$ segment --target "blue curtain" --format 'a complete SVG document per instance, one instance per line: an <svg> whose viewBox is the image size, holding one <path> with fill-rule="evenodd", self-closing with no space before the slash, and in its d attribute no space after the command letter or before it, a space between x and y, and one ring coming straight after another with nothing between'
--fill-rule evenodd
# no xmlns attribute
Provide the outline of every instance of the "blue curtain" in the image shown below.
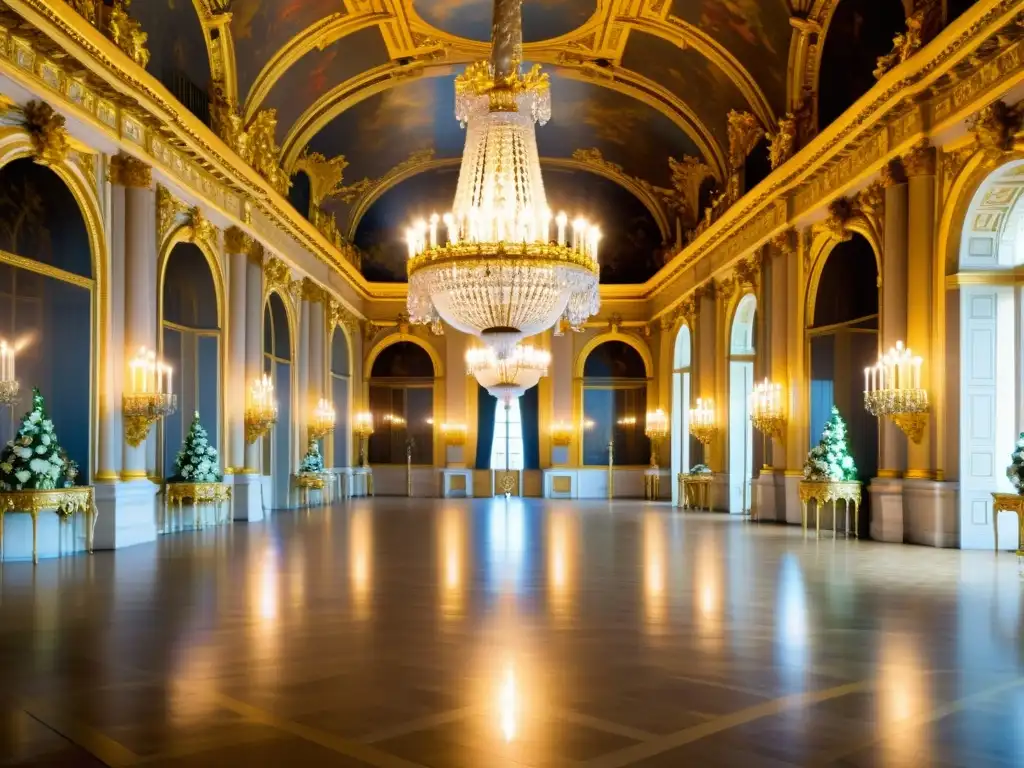
<svg viewBox="0 0 1024 768"><path fill-rule="evenodd" d="M521 423L523 442L524 469L540 469L539 420L539 387L535 386L525 392L520 399Z"/></svg>
<svg viewBox="0 0 1024 768"><path fill-rule="evenodd" d="M495 416L497 400L478 384L478 403L477 426L478 438L476 460L475 465L477 469L490 469L494 435Z"/></svg>

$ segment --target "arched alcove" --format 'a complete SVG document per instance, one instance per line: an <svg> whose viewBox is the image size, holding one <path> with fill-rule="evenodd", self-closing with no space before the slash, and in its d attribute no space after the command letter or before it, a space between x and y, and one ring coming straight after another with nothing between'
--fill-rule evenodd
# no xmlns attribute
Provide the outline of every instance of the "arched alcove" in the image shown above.
<svg viewBox="0 0 1024 768"><path fill-rule="evenodd" d="M869 241L857 232L848 241L836 243L825 257L809 307L810 324L807 330L810 354L810 409L809 438L811 446L817 445L834 404L848 425L848 444L864 483L878 473L878 421L867 412L863 404L863 369L875 364L878 358L879 300L878 275L876 256ZM868 535L870 516L868 494L864 494L864 511L860 516L862 537Z"/></svg>
<svg viewBox="0 0 1024 768"><path fill-rule="evenodd" d="M1006 473L1018 434L1024 430L1020 417L1020 373L1023 353L1018 329L1024 306L1024 290L1012 276L1024 263L1024 205L1019 201L1020 177L1024 161L1016 160L993 170L977 186L963 215L957 272L970 272L971 279L948 294L947 311L952 317L959 311L959 333L951 331L946 355L952 373L947 382L951 410L959 399L959 424L949 424L947 428L958 437L958 464L953 471L959 473L959 511L960 547L986 549L993 546L992 492L1015 493ZM998 523L1000 549L1016 549L1022 545L1013 515L1002 515Z"/></svg>
<svg viewBox="0 0 1024 768"><path fill-rule="evenodd" d="M334 329L331 339L330 356L330 372L331 384L330 391L336 415L336 422L333 438L334 447L333 454L335 467L350 467L352 457L351 428L351 359L349 342L344 330L339 326Z"/></svg>
<svg viewBox="0 0 1024 768"><path fill-rule="evenodd" d="M161 354L173 369L179 406L176 412L162 422L162 467L165 478L175 475L175 459L187 432L194 412L199 412L211 444L221 452L221 361L222 348L219 297L215 279L206 256L196 244L179 242L172 247L163 270L161 294Z"/></svg>
<svg viewBox="0 0 1024 768"><path fill-rule="evenodd" d="M15 433L22 413L30 408L32 388L37 387L44 397L60 443L79 468L78 483L88 483L92 472L91 449L93 442L91 426L94 314L98 300L89 231L75 195L55 171L26 158L15 160L0 168L0 337L16 347L16 378L21 382L21 397L12 410L0 407L0 444L5 444Z"/></svg>
<svg viewBox="0 0 1024 768"><path fill-rule="evenodd" d="M840 0L826 30L818 79L818 130L823 130L842 114L877 82L874 76L878 58L891 52L895 35L905 30L905 14L902 0Z"/></svg>
<svg viewBox="0 0 1024 768"><path fill-rule="evenodd" d="M672 429L671 454L672 478L676 477L681 472L687 472L691 464L691 454L689 420L689 410L691 406L691 381L692 347L691 333L688 326L682 325L677 332L674 345L672 377ZM678 502L678 483L672 483L673 504Z"/></svg>
<svg viewBox="0 0 1024 768"><path fill-rule="evenodd" d="M297 467L292 454L292 367L293 356L292 332L285 300L276 291L269 293L264 310L264 372L270 377L274 387L278 408L278 419L268 438L263 438L263 473L271 477L271 490L272 508L286 508L290 502L290 476Z"/></svg>
<svg viewBox="0 0 1024 768"><path fill-rule="evenodd" d="M372 363L368 384L369 404L374 420L375 430L369 441L369 460L371 464L406 464L406 449L411 445L413 464L429 465L433 463L433 418L435 370L430 354L420 345L412 341L398 341L381 350Z"/></svg>
<svg viewBox="0 0 1024 768"><path fill-rule="evenodd" d="M584 420L583 465L608 465L609 442L614 441L615 465L620 466L638 466L647 464L650 457L650 442L644 433L647 406L648 366L643 356L632 346L624 341L608 340L599 344L588 353L583 366L583 396L582 400Z"/></svg>
<svg viewBox="0 0 1024 768"><path fill-rule="evenodd" d="M310 178L305 171L299 171L291 177L292 185L289 190L288 195L289 201L296 211L306 218L310 219L312 199Z"/></svg>
<svg viewBox="0 0 1024 768"><path fill-rule="evenodd" d="M750 396L753 390L755 352L754 341L755 335L756 297L749 292L739 300L733 318L730 333L729 374L729 457L728 461L729 481L729 511L734 514L741 514L750 509L751 497L751 483L754 465L753 436L750 418Z"/></svg>

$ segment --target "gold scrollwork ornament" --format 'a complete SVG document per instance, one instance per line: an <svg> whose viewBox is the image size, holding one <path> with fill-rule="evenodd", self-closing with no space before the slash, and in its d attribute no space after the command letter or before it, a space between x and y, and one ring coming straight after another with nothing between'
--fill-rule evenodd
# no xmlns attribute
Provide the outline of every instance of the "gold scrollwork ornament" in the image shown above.
<svg viewBox="0 0 1024 768"><path fill-rule="evenodd" d="M45 102L32 100L24 106L24 124L30 135L36 162L48 166L61 165L67 158L70 148L64 116L56 112Z"/></svg>

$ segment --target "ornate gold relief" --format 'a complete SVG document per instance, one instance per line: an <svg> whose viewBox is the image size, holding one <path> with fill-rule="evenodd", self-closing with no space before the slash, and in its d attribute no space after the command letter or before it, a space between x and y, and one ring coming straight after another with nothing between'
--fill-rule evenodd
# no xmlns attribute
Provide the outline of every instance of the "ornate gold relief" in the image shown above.
<svg viewBox="0 0 1024 768"><path fill-rule="evenodd" d="M883 166L880 173L882 183L885 188L907 183L907 176L906 171L900 159L897 158L890 161Z"/></svg>
<svg viewBox="0 0 1024 768"><path fill-rule="evenodd" d="M150 54L146 46L148 34L142 30L139 22L130 17L129 12L131 0L113 0L112 5L108 5L101 0L68 0L68 4L80 15L107 37L137 64L144 68L148 65Z"/></svg>
<svg viewBox="0 0 1024 768"><path fill-rule="evenodd" d="M302 279L301 288L301 298L306 301L314 303L320 303L327 304L330 300L330 293L324 288L310 278L306 277Z"/></svg>
<svg viewBox="0 0 1024 768"><path fill-rule="evenodd" d="M795 252L796 246L795 239L796 231L792 229L788 229L773 236L770 241L770 245L774 248L776 254L787 256Z"/></svg>
<svg viewBox="0 0 1024 768"><path fill-rule="evenodd" d="M329 327L333 328L337 326L344 326L350 334L355 334L359 328L359 319L350 311L346 307L336 300L330 299L328 302L328 317Z"/></svg>
<svg viewBox="0 0 1024 768"><path fill-rule="evenodd" d="M291 183L287 174L280 166L280 150L276 142L277 115L274 109L260 110L249 125L245 127L237 104L219 94L215 94L210 107L211 122L215 131L241 159L267 181L280 195L287 195Z"/></svg>
<svg viewBox="0 0 1024 768"><path fill-rule="evenodd" d="M326 198L339 194L342 190L342 183L345 169L349 164L343 154L329 159L319 152L310 152L306 150L296 163L292 173L305 172L310 180L311 199L313 204L319 206Z"/></svg>
<svg viewBox="0 0 1024 768"><path fill-rule="evenodd" d="M756 253L750 257L739 261L735 266L734 275L739 284L744 284L752 286L756 289L760 283L760 279L762 263L762 257L760 253Z"/></svg>
<svg viewBox="0 0 1024 768"><path fill-rule="evenodd" d="M797 121L792 112L778 122L778 129L775 133L769 134L769 158L772 170L776 169L792 157L796 149L797 133Z"/></svg>
<svg viewBox="0 0 1024 768"><path fill-rule="evenodd" d="M935 175L936 156L935 149L927 139L923 139L914 145L908 154L903 157L902 162L908 177Z"/></svg>
<svg viewBox="0 0 1024 768"><path fill-rule="evenodd" d="M951 190L953 183L960 174L969 159L978 149L974 144L954 150L941 152L941 173L942 199L946 198Z"/></svg>
<svg viewBox="0 0 1024 768"><path fill-rule="evenodd" d="M206 218L198 206L187 207L186 214L190 230L189 235L189 240L194 243L204 242L215 247L217 243L218 228Z"/></svg>
<svg viewBox="0 0 1024 768"><path fill-rule="evenodd" d="M158 231L158 242L162 243L170 233L176 224L178 216L187 214L190 208L180 201L166 188L158 184L157 189Z"/></svg>
<svg viewBox="0 0 1024 768"><path fill-rule="evenodd" d="M24 107L24 125L30 135L36 162L47 166L60 165L66 160L70 148L64 116L56 112L46 102L30 101Z"/></svg>
<svg viewBox="0 0 1024 768"><path fill-rule="evenodd" d="M371 343L376 337L383 327L382 326L370 321L365 322L363 330L364 334L364 342L367 344Z"/></svg>
<svg viewBox="0 0 1024 768"><path fill-rule="evenodd" d="M1021 129L1024 108L1020 103L1011 107L999 100L983 108L968 120L968 128L974 136L977 146L993 156L1011 150L1014 134Z"/></svg>
<svg viewBox="0 0 1024 768"><path fill-rule="evenodd" d="M858 193L854 206L880 231L884 208L885 195L883 181L878 181L869 185Z"/></svg>
<svg viewBox="0 0 1024 768"><path fill-rule="evenodd" d="M90 188L95 190L97 187L97 181L96 164L97 156L86 152L74 151L70 156L75 164L85 177L89 184Z"/></svg>
<svg viewBox="0 0 1024 768"><path fill-rule="evenodd" d="M853 234L847 229L847 224L855 215L855 205L849 198L840 197L830 203L828 207L829 214L823 226L835 237L841 241L848 241Z"/></svg>
<svg viewBox="0 0 1024 768"><path fill-rule="evenodd" d="M905 32L896 35L893 40L893 48L890 53L878 58L876 68L873 73L876 79L880 79L897 65L906 61L934 36L942 24L942 0L917 0L914 5L915 10L907 17Z"/></svg>
<svg viewBox="0 0 1024 768"><path fill-rule="evenodd" d="M265 283L267 290L271 290L276 289L286 293L288 292L291 280L291 270L284 262L275 257L271 256L265 262L263 268Z"/></svg>
<svg viewBox="0 0 1024 768"><path fill-rule="evenodd" d="M698 223L700 190L704 180L715 177L712 168L700 159L685 154L682 159L678 161L670 157L668 162L671 173L672 189L658 189L663 201L670 210L674 211L685 226L692 227Z"/></svg>
<svg viewBox="0 0 1024 768"><path fill-rule="evenodd" d="M741 168L746 159L764 135L764 130L755 116L751 113L731 110L728 115L729 164L731 169L735 170Z"/></svg>
<svg viewBox="0 0 1024 768"><path fill-rule="evenodd" d="M127 187L142 188L149 188L152 184L152 167L129 155L122 153L110 157L108 172L108 177L111 183Z"/></svg>
<svg viewBox="0 0 1024 768"><path fill-rule="evenodd" d="M256 241L246 232L238 227L230 227L225 232L224 245L226 254L233 254L252 255Z"/></svg>

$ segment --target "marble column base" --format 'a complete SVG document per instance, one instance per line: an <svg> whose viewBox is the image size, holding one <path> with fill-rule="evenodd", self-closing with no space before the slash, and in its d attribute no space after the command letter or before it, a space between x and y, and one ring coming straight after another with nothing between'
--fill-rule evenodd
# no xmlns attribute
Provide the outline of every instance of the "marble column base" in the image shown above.
<svg viewBox="0 0 1024 768"><path fill-rule="evenodd" d="M870 535L873 540L894 543L904 543L904 480L896 478L876 478L871 479L867 489L870 498L871 512Z"/></svg>
<svg viewBox="0 0 1024 768"><path fill-rule="evenodd" d="M730 512L730 497L729 474L724 472L719 473L717 472L713 474L709 492L709 504L712 511Z"/></svg>
<svg viewBox="0 0 1024 768"><path fill-rule="evenodd" d="M799 484L803 479L802 474L796 475L785 474L783 478L783 484L785 504L785 517L784 522L794 525L802 525L802 507L799 495Z"/></svg>
<svg viewBox="0 0 1024 768"><path fill-rule="evenodd" d="M252 522L259 521L264 519L262 476L257 474L237 474L232 476L232 514L234 520Z"/></svg>
<svg viewBox="0 0 1024 768"><path fill-rule="evenodd" d="M762 471L760 475L752 481L752 495L756 516L759 521L776 522L785 522L785 477L780 474Z"/></svg>
<svg viewBox="0 0 1024 768"><path fill-rule="evenodd" d="M903 490L904 540L910 543L942 548L957 548L960 543L959 514L957 502L958 484L928 480L903 479Z"/></svg>
<svg viewBox="0 0 1024 768"><path fill-rule="evenodd" d="M98 516L95 531L94 550L115 549L156 540L157 534L157 509L159 486L147 479L113 482L96 482L95 494Z"/></svg>

